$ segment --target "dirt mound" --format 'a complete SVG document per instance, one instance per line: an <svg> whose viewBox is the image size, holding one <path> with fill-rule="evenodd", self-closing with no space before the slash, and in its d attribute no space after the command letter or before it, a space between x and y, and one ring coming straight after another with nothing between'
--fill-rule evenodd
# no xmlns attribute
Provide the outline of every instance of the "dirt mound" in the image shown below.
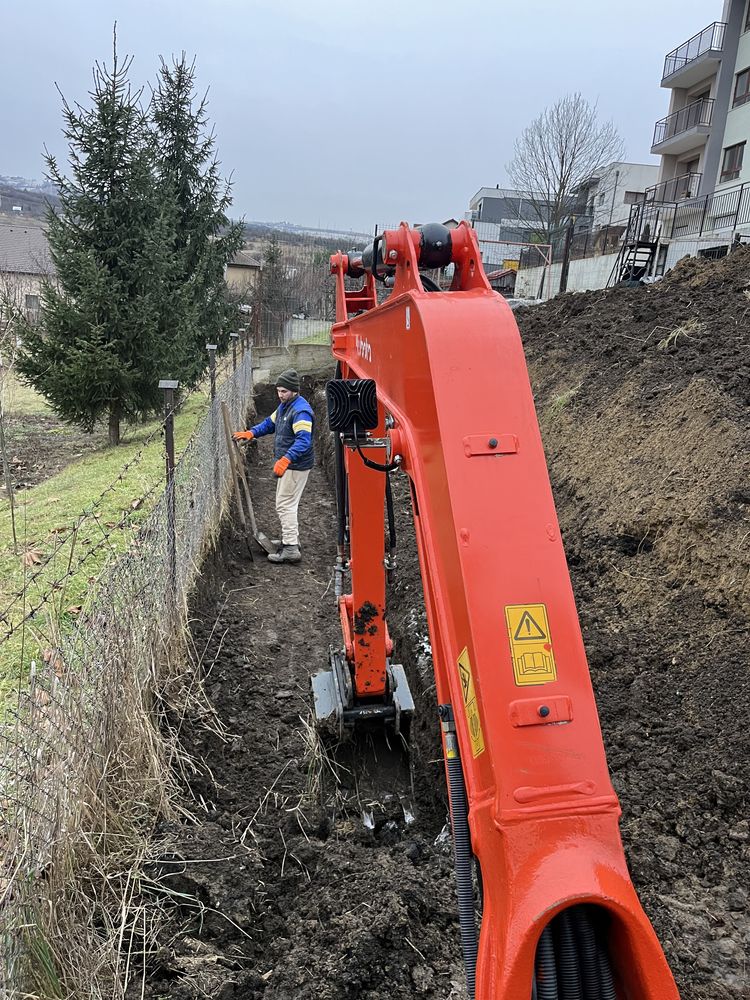
<svg viewBox="0 0 750 1000"><path fill-rule="evenodd" d="M569 295L517 314L527 356L615 786L623 802L623 835L633 878L675 970L683 996L750 996L746 958L750 944L748 909L750 760L748 643L750 636L750 457L748 427L749 377L750 251L744 249L717 263L687 258L656 286Z"/></svg>

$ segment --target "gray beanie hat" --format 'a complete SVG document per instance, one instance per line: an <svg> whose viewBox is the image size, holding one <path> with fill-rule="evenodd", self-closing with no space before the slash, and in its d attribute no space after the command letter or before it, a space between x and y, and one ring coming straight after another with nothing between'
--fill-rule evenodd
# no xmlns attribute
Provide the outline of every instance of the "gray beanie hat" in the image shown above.
<svg viewBox="0 0 750 1000"><path fill-rule="evenodd" d="M276 379L276 387L284 388L294 392L299 392L300 388L300 380L298 372L293 369L289 369L282 372Z"/></svg>

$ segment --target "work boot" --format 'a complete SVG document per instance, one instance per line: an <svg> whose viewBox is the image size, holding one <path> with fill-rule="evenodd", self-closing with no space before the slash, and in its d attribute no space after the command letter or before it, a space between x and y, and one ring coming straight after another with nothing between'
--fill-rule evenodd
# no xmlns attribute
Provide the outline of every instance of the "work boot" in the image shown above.
<svg viewBox="0 0 750 1000"><path fill-rule="evenodd" d="M284 544L277 552L268 554L268 561L275 563L298 563L301 559L301 553L298 545L288 545Z"/></svg>

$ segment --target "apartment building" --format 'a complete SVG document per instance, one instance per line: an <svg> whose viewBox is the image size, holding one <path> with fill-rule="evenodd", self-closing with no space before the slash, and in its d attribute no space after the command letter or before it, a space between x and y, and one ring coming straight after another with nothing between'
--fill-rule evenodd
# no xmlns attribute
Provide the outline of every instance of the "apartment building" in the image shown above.
<svg viewBox="0 0 750 1000"><path fill-rule="evenodd" d="M646 189L653 187L659 178L659 167L655 164L643 164L620 161L615 161L602 168L597 175L591 178L577 190L583 213L583 222L589 229L598 230L607 226L616 225L628 219L630 206L642 202Z"/></svg>
<svg viewBox="0 0 750 1000"><path fill-rule="evenodd" d="M666 55L660 85L670 92L669 114L655 123L651 152L661 157L658 182L648 190L642 220L661 237L656 269L658 274L686 253L710 253L717 256L728 247L735 233L750 235L750 155L746 148L750 130L750 0L725 0L720 20L712 22Z"/></svg>

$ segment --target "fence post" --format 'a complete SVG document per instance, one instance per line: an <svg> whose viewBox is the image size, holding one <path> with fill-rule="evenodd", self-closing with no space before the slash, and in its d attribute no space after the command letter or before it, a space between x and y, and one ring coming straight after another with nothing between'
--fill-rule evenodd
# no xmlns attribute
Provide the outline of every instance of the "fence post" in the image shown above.
<svg viewBox="0 0 750 1000"><path fill-rule="evenodd" d="M240 347L241 357L244 357L245 352L246 348L246 326L241 326L239 329L239 341Z"/></svg>
<svg viewBox="0 0 750 1000"><path fill-rule="evenodd" d="M567 287L572 237L574 225L572 219L568 226L565 237L562 264L560 278L559 293L564 293Z"/></svg>
<svg viewBox="0 0 750 1000"><path fill-rule="evenodd" d="M740 187L738 194L737 207L733 226L733 230L736 230L738 224L742 201L744 190L744 182Z"/></svg>
<svg viewBox="0 0 750 1000"><path fill-rule="evenodd" d="M160 389L164 390L164 426L166 461L167 538L168 569L169 589L173 610L176 602L177 576L176 541L176 500L174 480L175 476L174 427L174 394L179 385L177 380L161 379L158 384Z"/></svg>
<svg viewBox="0 0 750 1000"><path fill-rule="evenodd" d="M236 371L237 365L237 344L239 337L239 333L233 332L229 334L232 346L232 360L233 372Z"/></svg>
<svg viewBox="0 0 750 1000"><path fill-rule="evenodd" d="M216 396L216 362L215 358L216 354L217 346L216 344L206 344L206 349L209 354L210 393L211 400L214 401Z"/></svg>
<svg viewBox="0 0 750 1000"><path fill-rule="evenodd" d="M710 195L706 194L705 201L698 236L703 235L703 229L705 221L708 208Z"/></svg>

